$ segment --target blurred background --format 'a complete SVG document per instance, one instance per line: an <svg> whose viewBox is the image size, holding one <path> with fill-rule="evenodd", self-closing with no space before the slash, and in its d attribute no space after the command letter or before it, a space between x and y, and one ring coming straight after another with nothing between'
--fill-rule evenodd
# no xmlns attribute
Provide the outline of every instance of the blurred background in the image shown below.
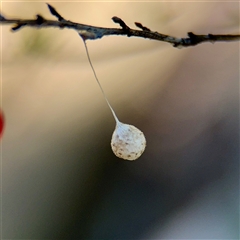
<svg viewBox="0 0 240 240"><path fill-rule="evenodd" d="M134 125L143 131L147 140L147 148L141 158L132 162L119 159L112 153L110 146L111 136L115 127L115 122L92 73L82 41L74 30L24 28L13 34L8 25L1 27L2 85L2 107L5 117L6 124L2 141L1 180L2 239L196 239L239 239L239 42L225 43L207 43L184 49L177 49L166 43L133 37L111 36L87 42L91 58L100 81L121 122ZM94 2L50 2L64 18L75 22L104 27L120 27L112 22L111 17L117 16L123 19L129 27L135 28L134 22L139 22L154 31L178 37L185 37L189 31L199 34L239 34L239 3L235 2ZM1 11L5 17L33 19L37 13L48 19L54 19L43 2L1 2Z"/></svg>

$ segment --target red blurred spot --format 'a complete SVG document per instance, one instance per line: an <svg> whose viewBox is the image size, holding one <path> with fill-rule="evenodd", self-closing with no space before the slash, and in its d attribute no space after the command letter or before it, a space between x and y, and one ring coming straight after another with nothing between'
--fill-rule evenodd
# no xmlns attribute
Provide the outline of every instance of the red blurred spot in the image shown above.
<svg viewBox="0 0 240 240"><path fill-rule="evenodd" d="M3 114L0 110L0 139L2 136L4 125L4 121Z"/></svg>

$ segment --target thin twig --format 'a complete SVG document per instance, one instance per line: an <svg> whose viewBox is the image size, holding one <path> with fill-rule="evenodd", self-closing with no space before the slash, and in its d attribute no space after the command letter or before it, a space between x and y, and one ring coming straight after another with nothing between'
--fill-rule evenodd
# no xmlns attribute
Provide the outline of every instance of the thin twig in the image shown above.
<svg viewBox="0 0 240 240"><path fill-rule="evenodd" d="M211 34L203 35L197 35L189 31L187 38L178 38L171 36L152 31L148 28L137 22L135 22L135 25L142 30L130 29L123 20L118 17L114 17L111 19L122 27L120 28L109 28L99 27L83 24L77 23L64 19L56 10L56 9L47 3L50 13L58 19L58 21L50 20L46 19L40 15L36 15L36 19L13 19L7 18L0 14L0 24L13 24L16 26L12 27L12 31L17 31L24 27L32 27L41 28L54 27L62 29L67 28L75 30L79 33L84 32L85 40L91 39L93 40L102 38L103 36L116 35L125 35L131 38L131 36L145 38L153 40L161 41L169 43L178 48L185 47L194 46L201 43L206 42L221 42L240 41L240 34L230 35L229 34L223 35L215 35Z"/></svg>

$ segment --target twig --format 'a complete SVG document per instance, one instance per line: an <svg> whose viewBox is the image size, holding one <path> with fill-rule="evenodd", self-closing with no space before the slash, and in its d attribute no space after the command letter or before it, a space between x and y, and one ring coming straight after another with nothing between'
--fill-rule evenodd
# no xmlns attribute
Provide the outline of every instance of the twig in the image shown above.
<svg viewBox="0 0 240 240"><path fill-rule="evenodd" d="M0 14L0 24L16 24L12 27L12 31L17 31L24 27L32 27L41 28L54 27L62 29L67 28L75 30L80 34L84 34L85 40L92 39L92 40L102 38L103 36L114 35L125 35L129 37L133 36L135 37L139 37L166 42L171 44L175 47L179 48L184 47L194 46L201 43L206 42L212 42L210 43L225 41L223 42L236 41L240 40L240 34L232 35L215 35L211 34L203 35L197 35L189 31L187 38L178 38L171 36L152 31L148 28L137 22L135 22L135 25L142 30L130 29L123 20L118 17L114 17L111 19L122 27L120 28L109 28L99 27L77 23L64 19L56 10L56 9L49 4L47 5L51 14L56 17L59 21L49 20L46 19L40 15L36 15L36 19L9 19Z"/></svg>

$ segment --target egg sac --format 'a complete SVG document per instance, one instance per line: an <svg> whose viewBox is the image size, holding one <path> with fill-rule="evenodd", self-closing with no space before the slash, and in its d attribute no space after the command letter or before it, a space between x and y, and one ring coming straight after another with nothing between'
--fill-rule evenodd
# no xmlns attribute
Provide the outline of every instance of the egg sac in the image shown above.
<svg viewBox="0 0 240 240"><path fill-rule="evenodd" d="M132 125L125 124L120 122L119 121L116 125L115 131L113 133L111 142L111 146L114 153L117 157L127 160L135 160L141 156L145 149L146 145L146 140L144 134L139 129Z"/></svg>

